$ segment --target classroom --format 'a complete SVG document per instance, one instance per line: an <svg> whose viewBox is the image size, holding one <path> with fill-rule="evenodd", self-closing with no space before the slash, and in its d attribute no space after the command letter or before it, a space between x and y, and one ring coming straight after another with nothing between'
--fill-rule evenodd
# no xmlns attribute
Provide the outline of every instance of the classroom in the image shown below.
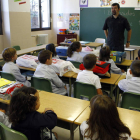
<svg viewBox="0 0 140 140"><path fill-rule="evenodd" d="M33 59L37 57L39 51L45 49L47 44L53 43L57 46L62 46L63 44L58 43L63 42L65 38L61 39L60 33L60 29L67 29L75 34L71 34L71 38L76 38L76 41L88 41L92 42L90 47L94 46L96 48L94 43L96 38L102 38L106 39L103 29L96 24L97 29L101 29L99 36L96 36L96 32L94 32L94 23L92 28L93 34L93 39L91 38L92 34L90 31L90 27L85 27L85 29L88 29L88 35L82 34L85 30L84 31L84 24L86 24L85 18L83 12L89 8L93 10L99 8L99 10L105 8L104 12L107 12L107 8L110 8L110 12L107 13L111 15L111 6L101 7L101 1L106 3L110 1L111 4L116 2L120 4L120 12L121 14L121 9L128 12L122 12L122 16L133 16L136 12L140 13L140 1L138 0L117 0L88 0L88 7L80 7L80 3L82 3L82 0L0 0L0 66L3 66L3 60L2 53L5 48L10 48L14 46L20 46L20 50L17 50L17 55L20 56L26 54L33 54L37 53ZM74 88L75 87L74 83L78 75L79 69L74 69L70 66L71 70L64 73L64 69L62 73L59 73L59 78L64 82L70 97L64 96L58 94L52 93L53 87L48 91L44 91L38 88L40 86L39 82L41 83L38 78L37 88L36 89L39 94L40 98L40 106L37 111L41 113L44 112L45 107L54 109L54 111L57 115L57 125L52 131L57 133L58 137L58 140L90 140L83 137L79 126L86 120L89 118L91 106L90 102L88 97L88 102L86 96L80 97L81 99L76 99L74 93L75 93ZM121 108L120 102L122 98L119 93L122 92L119 87L119 81L126 78L126 74L115 73L111 74L110 78L101 78L99 81L101 85L104 92L114 101L120 116L120 120L130 129L131 133L131 137L128 138L128 140L136 140L140 139L140 108L139 104L136 108L131 107L131 109ZM138 53L140 46L139 40L135 41L140 34L135 30L133 33L133 28L137 29L134 22L132 17L130 20L130 26L132 29L132 33L130 43L130 47L127 49L133 49L126 52L126 57L124 62L115 64L122 69L124 73L128 71L127 70L138 55ZM69 19L70 15L79 15L83 24L79 23L80 27L76 30L69 30L70 26ZM40 74L36 70L37 63L32 68L27 66L27 67L21 65L19 68L22 72L30 71L29 74L25 73L26 77L26 82L28 78L32 81L30 74ZM10 100L1 99L0 95L0 109L2 104L6 104L6 108L10 104ZM101 42L95 51L99 54L100 49L104 46ZM136 19L136 22L138 22L138 31L140 26L140 19ZM44 14L46 11L46 15L41 14L41 7L42 7ZM87 25L92 25L93 19L92 22L87 21ZM82 92L85 88L84 86L78 91ZM43 23L39 17L40 15L43 16ZM137 102L140 97L137 95L137 100L136 98ZM39 4L39 2L43 2L43 5ZM80 54L85 56L85 52ZM132 9L129 11L124 8ZM38 5L34 7L33 3ZM37 8L36 12L33 8ZM90 19L90 15L86 16ZM94 86L94 90L96 90L96 86ZM138 35L135 38L135 33ZM42 37L45 40L41 41ZM125 34L125 38L127 38L126 33ZM102 13L98 12L97 15ZM139 18L139 15L135 16ZM107 16L103 18L107 19ZM87 45L83 46L81 47L86 47ZM51 81L49 85L52 85ZM87 86L87 92L89 91ZM105 23L104 19L102 22ZM99 92L97 90L96 94ZM81 100L83 98L86 100ZM0 130L2 129L0 125ZM7 140L9 140L7 135ZM45 6L46 3L47 9ZM131 14L131 10L133 11ZM101 17L104 15L100 15ZM89 42L85 43L88 44Z"/></svg>

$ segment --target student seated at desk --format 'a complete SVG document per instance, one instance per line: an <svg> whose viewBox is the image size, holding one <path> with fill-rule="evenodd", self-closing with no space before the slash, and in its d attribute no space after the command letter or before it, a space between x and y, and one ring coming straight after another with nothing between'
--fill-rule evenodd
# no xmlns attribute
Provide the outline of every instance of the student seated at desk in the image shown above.
<svg viewBox="0 0 140 140"><path fill-rule="evenodd" d="M97 58L94 54L86 54L88 55L84 56L83 60L83 64L86 70L84 70L78 73L77 80L77 81L85 83L91 84L95 86L97 90L97 94L103 94L101 89L101 85L99 77L93 73L93 68L94 68L96 64Z"/></svg>
<svg viewBox="0 0 140 140"><path fill-rule="evenodd" d="M131 65L130 68L130 74L132 74L132 78L130 79L126 79L120 80L120 82L118 84L119 87L122 91L127 92L140 93L140 60L134 60Z"/></svg>
<svg viewBox="0 0 140 140"><path fill-rule="evenodd" d="M126 79L131 79L132 78L132 74L130 74L130 68L127 70ZM137 56L136 60L140 60L140 48L138 52L138 58Z"/></svg>
<svg viewBox="0 0 140 140"><path fill-rule="evenodd" d="M52 89L53 93L55 93L63 95L67 95L66 91L66 87L64 83L61 80L56 73L52 68L51 66L52 62L52 52L51 52L48 50L44 50L40 52L38 56L38 59L40 63L37 67L35 72L34 75L36 77L46 78L50 80L51 81Z"/></svg>
<svg viewBox="0 0 140 140"><path fill-rule="evenodd" d="M52 43L47 45L46 46L46 50L48 50L52 52L52 59L60 59L56 52L56 49L54 44Z"/></svg>
<svg viewBox="0 0 140 140"><path fill-rule="evenodd" d="M57 122L57 116L51 108L45 108L44 106L44 111L41 113L37 112L40 106L40 101L39 94L37 90L31 87L22 87L22 88L15 90L13 94L10 102L9 111L9 119L12 124L11 128L24 134L28 139L29 140L41 140L41 127L42 129L46 127L50 129L52 129L56 126Z"/></svg>
<svg viewBox="0 0 140 140"><path fill-rule="evenodd" d="M81 44L79 43L81 42L73 42L68 48L68 52L67 50L68 54L67 61L76 61L82 63L83 61L83 57L78 53L81 52L82 48Z"/></svg>
<svg viewBox="0 0 140 140"><path fill-rule="evenodd" d="M128 127L125 126L121 120L120 120L118 111L116 106L113 100L108 97L109 96L103 95L97 95L93 97L90 102L90 109L91 111L88 120L83 122L80 127L81 133L84 137L84 140L133 140L131 137L131 133Z"/></svg>
<svg viewBox="0 0 140 140"><path fill-rule="evenodd" d="M110 58L110 52L111 52L109 47L108 46L104 46L104 47L100 49L99 58L100 61L104 61L111 64L111 72L117 74L121 74L121 69L117 67L113 60Z"/></svg>
<svg viewBox="0 0 140 140"><path fill-rule="evenodd" d="M17 81L25 85L26 86L30 87L31 85L31 83L30 82L26 80L25 76L21 75L20 70L16 64L14 62L17 58L16 50L13 48L6 48L2 53L3 58L6 63L4 65L2 69L3 73L4 72L10 73L14 75Z"/></svg>

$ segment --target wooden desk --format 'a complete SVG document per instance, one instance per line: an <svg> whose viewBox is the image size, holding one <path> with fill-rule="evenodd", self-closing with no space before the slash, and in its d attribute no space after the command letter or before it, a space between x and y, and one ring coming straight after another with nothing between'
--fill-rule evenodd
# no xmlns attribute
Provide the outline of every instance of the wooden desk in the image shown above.
<svg viewBox="0 0 140 140"><path fill-rule="evenodd" d="M120 118L124 124L128 126L131 132L131 135L133 139L139 140L140 138L140 112L136 111L134 111L126 109L121 108L117 108L119 113ZM88 119L90 113L90 109L88 106L83 112L74 122L74 124L81 125L82 122Z"/></svg>
<svg viewBox="0 0 140 140"><path fill-rule="evenodd" d="M103 47L103 43L99 43L91 42L87 44L81 44L83 48L84 47L88 46L96 49L96 48L100 46ZM70 43L61 42L60 44L63 45L70 46L72 44Z"/></svg>
<svg viewBox="0 0 140 140"><path fill-rule="evenodd" d="M102 84L106 84L110 85L110 93L112 97L113 89L113 85L114 87L117 80L118 80L121 75L119 74L111 74L111 78L104 78L100 79L100 81ZM71 77L76 78L77 78L77 75L79 74L75 74Z"/></svg>
<svg viewBox="0 0 140 140"><path fill-rule="evenodd" d="M84 110L85 109L89 106L89 101L82 100L70 97L60 95L43 91L41 91L39 92L40 100L40 107L38 111L41 112L43 112L45 108L50 107L48 108L53 108L58 117L58 126L64 124L65 122L66 127L70 126L69 129L70 127L71 136L71 140L74 139L74 128L73 124L74 122L77 118ZM59 120L62 123L60 124L59 125Z"/></svg>
<svg viewBox="0 0 140 140"><path fill-rule="evenodd" d="M44 45L40 46L32 47L20 50L17 51L17 55L20 55L32 52L39 50L45 49L46 47L46 45ZM3 59L2 54L0 54L0 59Z"/></svg>
<svg viewBox="0 0 140 140"><path fill-rule="evenodd" d="M116 63L117 66L122 69L123 68L126 72L127 70L130 66L133 61L134 60L125 60L121 63Z"/></svg>

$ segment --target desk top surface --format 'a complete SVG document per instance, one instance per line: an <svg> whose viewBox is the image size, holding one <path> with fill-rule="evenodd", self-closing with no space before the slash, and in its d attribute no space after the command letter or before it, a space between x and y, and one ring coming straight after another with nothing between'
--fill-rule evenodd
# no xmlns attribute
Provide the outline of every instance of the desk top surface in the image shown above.
<svg viewBox="0 0 140 140"><path fill-rule="evenodd" d="M95 47L98 47L103 45L103 43L89 42L91 43L83 44L80 45L84 46L88 46L93 47L91 46ZM61 45L71 45L71 43L60 42Z"/></svg>
<svg viewBox="0 0 140 140"><path fill-rule="evenodd" d="M83 110L87 108L88 105L89 107L89 101L82 100L74 98L61 95L55 94L56 93L51 93L43 91L41 91L39 92L40 100L40 105L41 103L39 110L37 111L42 112L43 112L45 108L52 108L57 115L59 119L72 123L70 122L74 122L75 119L81 114Z"/></svg>
<svg viewBox="0 0 140 140"><path fill-rule="evenodd" d="M136 111L134 111L126 109L121 108L117 108L119 113L120 118L125 125L128 126L131 132L131 134L132 138L136 139L140 139L140 112ZM80 116L76 119L74 123L78 125L79 125L84 121L88 119L90 113L90 109L91 108L87 107Z"/></svg>
<svg viewBox="0 0 140 140"><path fill-rule="evenodd" d="M126 78L126 75L121 75L120 77L115 84L116 85L118 85L119 81Z"/></svg>
<svg viewBox="0 0 140 140"><path fill-rule="evenodd" d="M116 65L129 66L130 66L133 61L134 60L125 60L121 63L116 63Z"/></svg>
<svg viewBox="0 0 140 140"><path fill-rule="evenodd" d="M42 46L37 46L23 49L17 51L17 55L20 55L28 53L39 50L47 48L46 47L46 45L40 45ZM0 54L0 59L3 59L2 54Z"/></svg>
<svg viewBox="0 0 140 140"><path fill-rule="evenodd" d="M111 74L111 77L109 78L104 78L100 79L101 84L102 83L111 84L115 84L118 79L119 79L121 75L119 74ZM77 78L77 75L79 74L75 74L71 77L76 78Z"/></svg>

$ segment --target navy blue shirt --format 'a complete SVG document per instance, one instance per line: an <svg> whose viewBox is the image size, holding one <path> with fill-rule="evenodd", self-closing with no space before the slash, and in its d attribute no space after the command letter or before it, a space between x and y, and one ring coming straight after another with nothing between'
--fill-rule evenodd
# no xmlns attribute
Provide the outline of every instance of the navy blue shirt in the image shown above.
<svg viewBox="0 0 140 140"><path fill-rule="evenodd" d="M125 28L128 32L131 29L128 21L126 18L120 15L119 14L117 18L115 18L112 16L114 15L110 16L105 20L105 23L103 27L103 30L108 30L107 44L110 48L111 50L116 51L124 51L124 38L125 40L124 34Z"/></svg>

